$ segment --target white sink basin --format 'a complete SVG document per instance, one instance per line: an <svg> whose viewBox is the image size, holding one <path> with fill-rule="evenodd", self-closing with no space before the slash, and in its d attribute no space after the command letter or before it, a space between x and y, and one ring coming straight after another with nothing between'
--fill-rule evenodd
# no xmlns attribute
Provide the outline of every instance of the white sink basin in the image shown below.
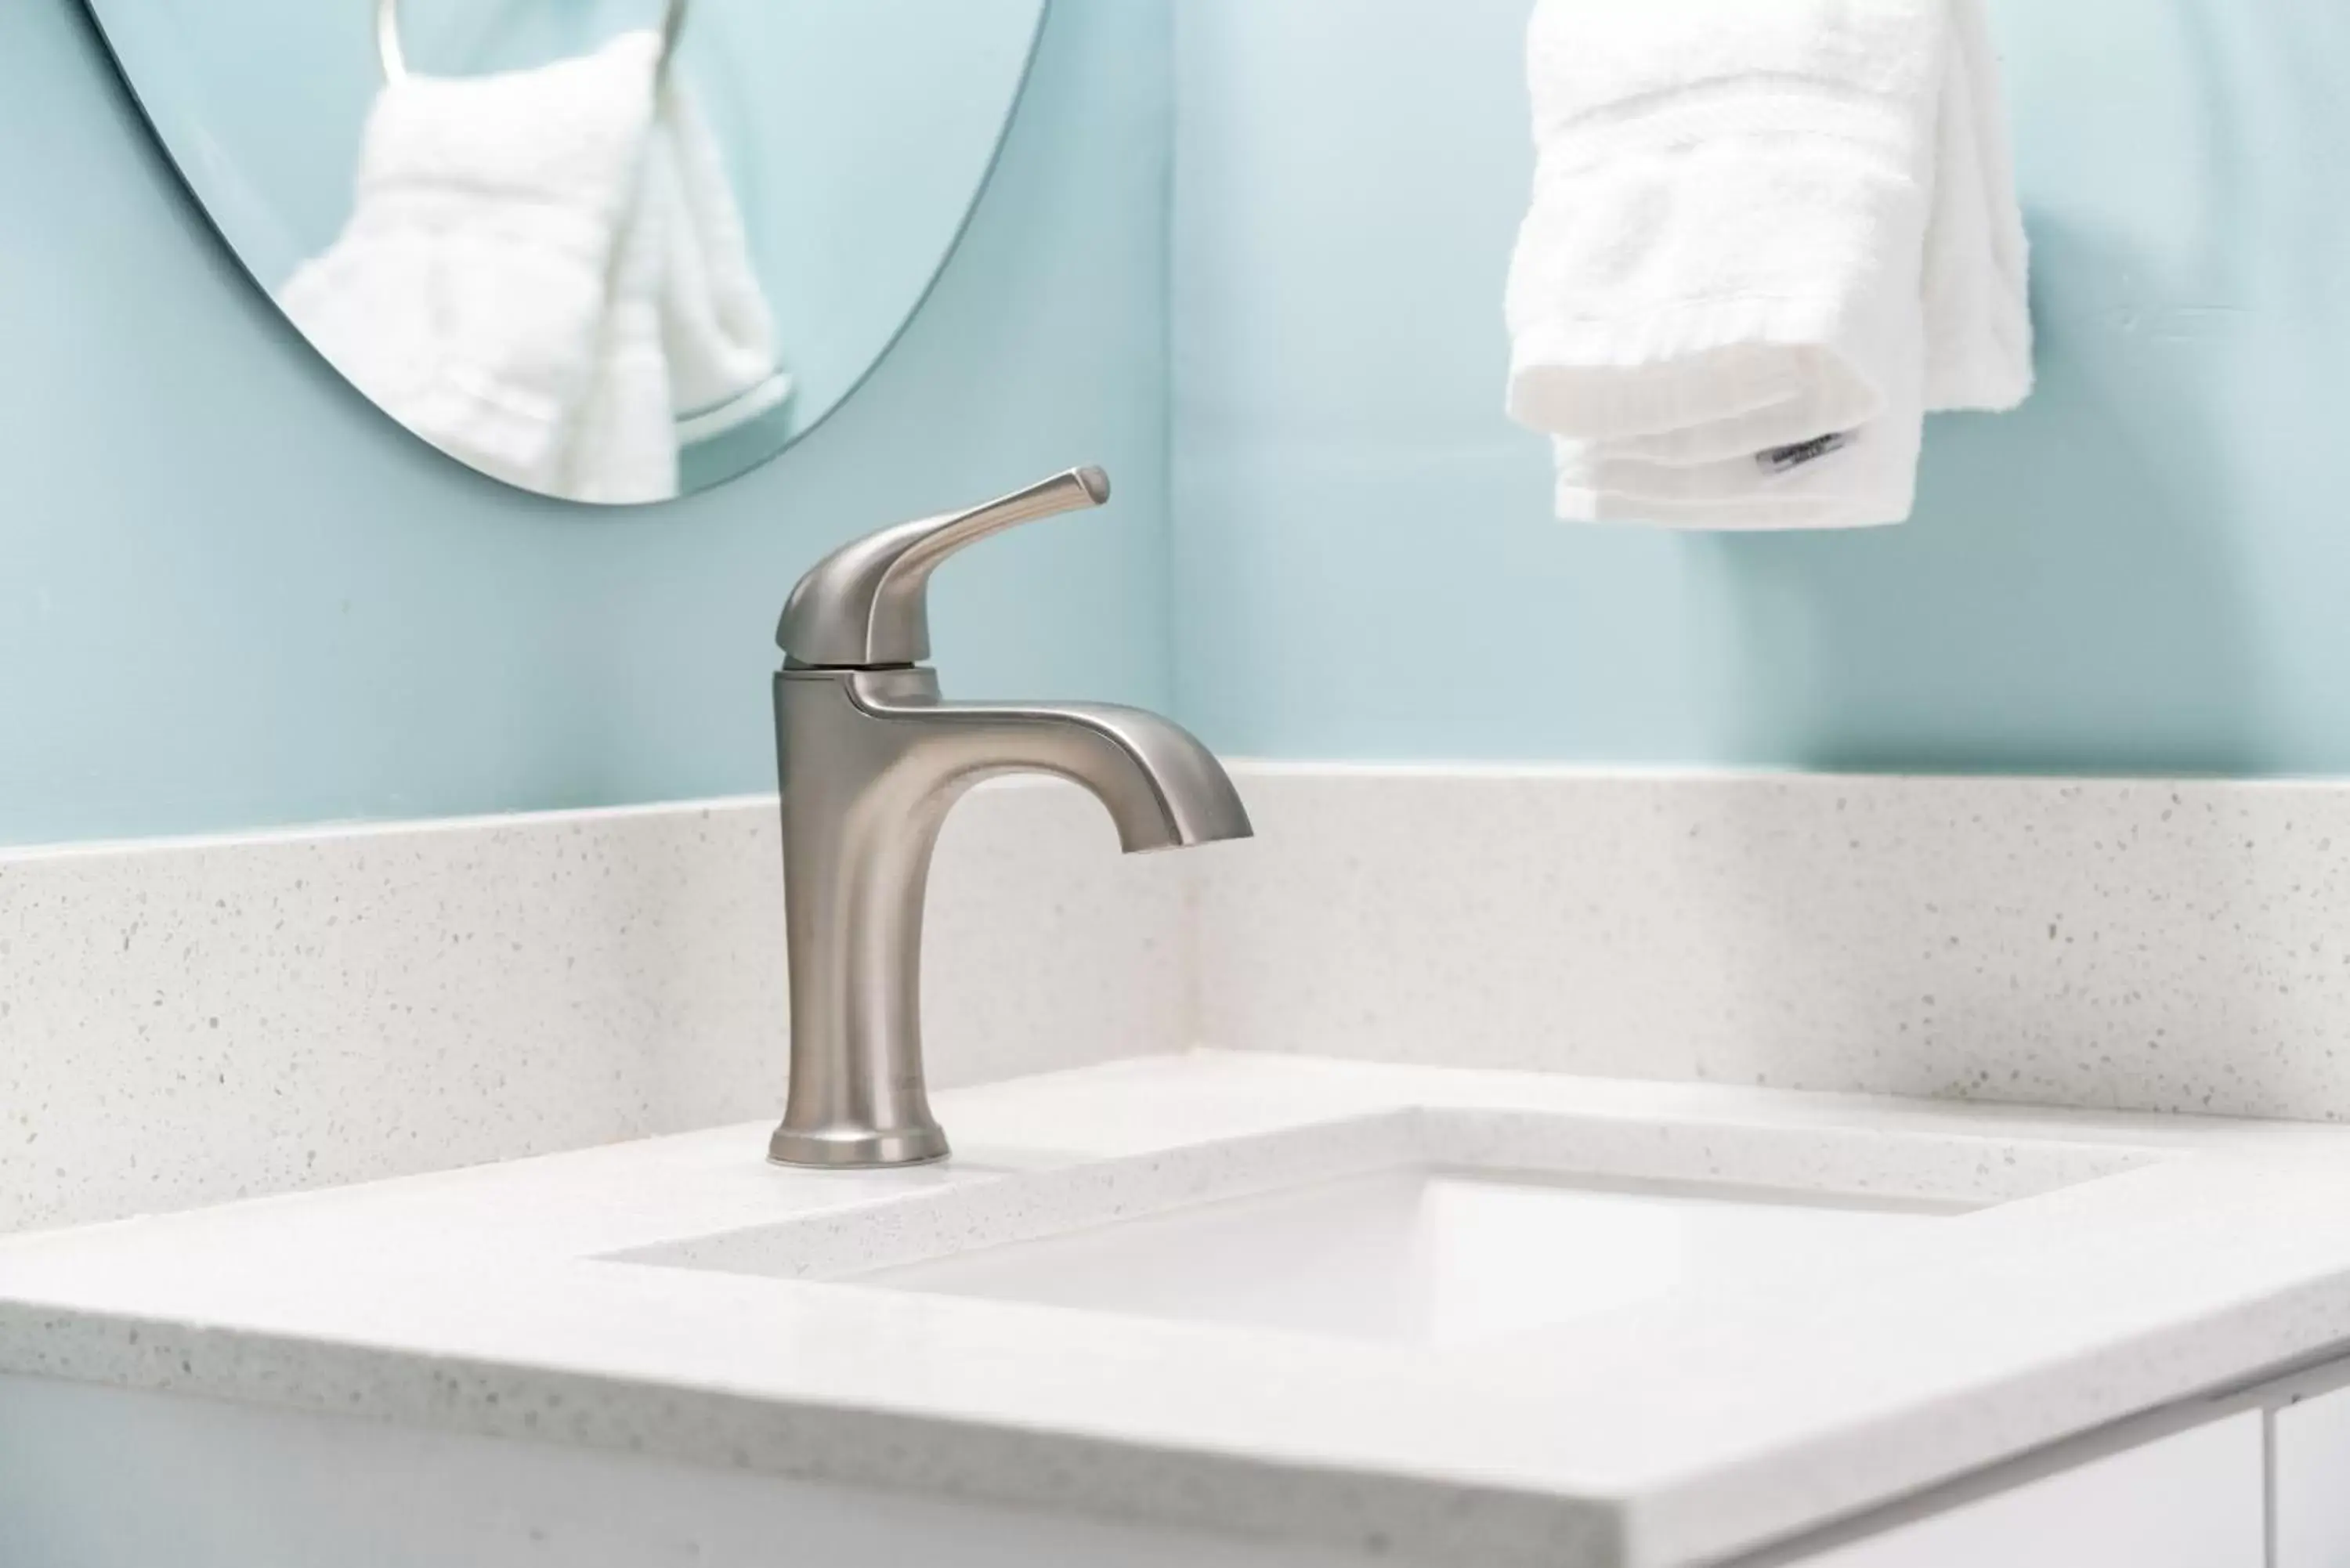
<svg viewBox="0 0 2350 1568"><path fill-rule="evenodd" d="M1063 1235L968 1251L865 1275L866 1282L904 1289L1165 1318L1405 1342L1454 1344L1649 1302L1689 1288L1730 1287L1760 1262L1856 1245L1930 1226L1951 1207L1919 1203L1869 1207L1815 1196L1658 1188L1610 1190L1533 1178L1417 1168L1326 1180L1263 1195L1216 1201Z"/></svg>
<svg viewBox="0 0 2350 1568"><path fill-rule="evenodd" d="M1736 1300L1742 1282L1811 1266L1846 1277L1872 1266L1862 1254L1931 1241L1960 1215L2133 1168L2141 1150L2016 1143L1990 1161L1975 1140L1812 1127L1681 1124L1493 1109L1421 1106L1179 1147L1149 1154L1008 1170L980 1158L936 1169L929 1184L843 1212L632 1250L616 1260L1248 1329L1305 1333L1403 1345L1453 1345L1674 1299Z"/></svg>

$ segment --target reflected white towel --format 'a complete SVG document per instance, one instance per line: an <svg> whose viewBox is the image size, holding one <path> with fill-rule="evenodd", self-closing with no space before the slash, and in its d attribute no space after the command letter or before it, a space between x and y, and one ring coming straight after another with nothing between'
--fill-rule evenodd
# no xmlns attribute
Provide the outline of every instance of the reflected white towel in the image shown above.
<svg viewBox="0 0 2350 1568"><path fill-rule="evenodd" d="M1926 410L2015 407L2033 379L2025 249L1983 0L1539 0L1528 37L1538 172L1509 278L1510 414L1555 437L1560 516L1723 528L1862 525L1897 522L1910 514Z"/></svg>
<svg viewBox="0 0 2350 1568"><path fill-rule="evenodd" d="M305 334L354 384L410 429L462 461L519 486L574 499L611 503L656 500L677 493L680 439L698 439L775 406L789 391L776 361L770 313L750 266L741 224L714 142L681 88L659 85L659 38L645 31L624 36L595 54L538 69L472 78L409 78L385 88L368 121L351 218L330 249L299 268L280 292L280 302Z"/></svg>

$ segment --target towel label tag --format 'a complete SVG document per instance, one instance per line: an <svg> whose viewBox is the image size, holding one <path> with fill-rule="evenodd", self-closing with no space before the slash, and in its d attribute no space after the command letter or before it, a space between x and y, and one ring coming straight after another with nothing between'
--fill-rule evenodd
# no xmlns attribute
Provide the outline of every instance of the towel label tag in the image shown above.
<svg viewBox="0 0 2350 1568"><path fill-rule="evenodd" d="M1803 441L1765 451L1756 455L1756 462L1765 472L1775 475L1787 473L1846 448L1854 439L1853 432L1836 432L1824 435Z"/></svg>

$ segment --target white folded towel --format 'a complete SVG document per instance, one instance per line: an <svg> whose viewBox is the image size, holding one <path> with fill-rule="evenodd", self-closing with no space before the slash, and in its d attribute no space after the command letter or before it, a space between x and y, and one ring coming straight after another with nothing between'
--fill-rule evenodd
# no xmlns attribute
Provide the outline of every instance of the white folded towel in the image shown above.
<svg viewBox="0 0 2350 1568"><path fill-rule="evenodd" d="M774 348L771 314L750 265L742 227L715 143L680 85L662 85L657 36L629 33L592 55L533 70L467 78L406 78L385 88L368 119L351 219L329 250L297 269L278 297L302 332L360 389L419 435L474 467L527 489L584 501L626 504L676 494L680 441L703 438L776 406L789 392Z"/></svg>
<svg viewBox="0 0 2350 1568"><path fill-rule="evenodd" d="M1911 513L1925 410L2014 408L2033 384L2025 247L1984 0L1538 0L1528 38L1538 171L1508 283L1511 416L1555 437L1559 516L1716 528L1852 526L1899 522Z"/></svg>

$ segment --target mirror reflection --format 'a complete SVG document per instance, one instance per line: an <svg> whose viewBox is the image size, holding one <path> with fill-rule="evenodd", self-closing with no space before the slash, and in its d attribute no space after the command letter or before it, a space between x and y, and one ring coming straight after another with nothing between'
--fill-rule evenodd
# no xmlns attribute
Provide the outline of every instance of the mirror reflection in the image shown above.
<svg viewBox="0 0 2350 1568"><path fill-rule="evenodd" d="M723 481L769 458L818 423L868 373L931 286L983 183L1024 78L1045 0L242 0L228 8L182 0L88 0L139 100L225 239L310 343L388 415L450 456L508 483L567 500L612 504L653 502Z"/></svg>

